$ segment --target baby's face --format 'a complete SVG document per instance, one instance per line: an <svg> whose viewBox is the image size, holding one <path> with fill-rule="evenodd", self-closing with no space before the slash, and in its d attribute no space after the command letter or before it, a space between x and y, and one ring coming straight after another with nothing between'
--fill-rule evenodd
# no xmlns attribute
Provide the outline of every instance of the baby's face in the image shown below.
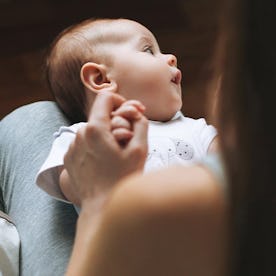
<svg viewBox="0 0 276 276"><path fill-rule="evenodd" d="M135 99L140 101L145 105L146 109L145 115L151 120L166 121L170 119L180 109L182 104L181 89L181 73L177 66L177 61L175 56L161 53L157 42L154 36L148 29L136 22L124 19L115 21L111 28L113 35L117 37L111 45L109 44L108 50L112 57L113 62L109 72L109 77L117 83L118 89L118 93L129 99Z"/></svg>

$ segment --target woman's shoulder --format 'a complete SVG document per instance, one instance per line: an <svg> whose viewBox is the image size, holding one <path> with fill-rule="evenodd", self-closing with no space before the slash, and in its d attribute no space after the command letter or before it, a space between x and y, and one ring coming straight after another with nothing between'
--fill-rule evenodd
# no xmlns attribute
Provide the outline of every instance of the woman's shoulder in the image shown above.
<svg viewBox="0 0 276 276"><path fill-rule="evenodd" d="M139 246L146 247L145 251L151 256L158 256L158 261L164 260L162 269L175 267L178 274L173 275L224 275L226 246L227 242L227 205L223 191L216 177L206 167L200 165L191 167L175 166L142 175L133 175L123 180L115 189L107 208L108 225L112 224L117 229L124 229L124 238L129 231L139 242ZM160 252L157 248L164 248Z"/></svg>
<svg viewBox="0 0 276 276"><path fill-rule="evenodd" d="M145 174L143 175L134 175L124 179L115 191L114 195L120 197L121 202L125 202L129 206L135 206L136 203L138 209L140 205L147 206L153 210L158 210L162 212L166 210L166 208L179 208L185 211L197 212L202 208L206 214L207 210L213 211L223 207L226 203L225 192L218 177L207 167L202 165L180 166L174 166Z"/></svg>

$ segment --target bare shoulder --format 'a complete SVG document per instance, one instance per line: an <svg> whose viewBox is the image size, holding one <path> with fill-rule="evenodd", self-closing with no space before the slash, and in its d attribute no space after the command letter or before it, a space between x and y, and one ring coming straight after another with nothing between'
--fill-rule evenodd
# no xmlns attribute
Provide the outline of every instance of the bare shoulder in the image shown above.
<svg viewBox="0 0 276 276"><path fill-rule="evenodd" d="M211 142L208 148L208 153L214 153L219 152L220 149L218 136L215 136Z"/></svg>
<svg viewBox="0 0 276 276"><path fill-rule="evenodd" d="M127 240L128 256L132 254L139 267L145 267L144 262L149 262L149 273L144 275L182 275L207 276L224 275L227 243L227 206L223 192L215 177L206 169L200 166L189 167L177 166L144 175L134 175L125 179L117 186L110 202L110 207L107 213L108 221L107 225L113 225L113 234L120 233L116 240ZM149 259L145 260L137 257L146 253ZM128 248L135 248L134 253ZM133 273L129 275L137 275Z"/></svg>
<svg viewBox="0 0 276 276"><path fill-rule="evenodd" d="M134 175L125 179L120 183L116 192L116 196L123 197L127 196L133 204L136 202L140 204L149 205L153 208L160 208L160 210L168 208L180 208L185 211L193 210L194 211L209 208L211 209L221 207L226 204L224 192L217 180L208 169L202 166L191 166L187 167L181 166L175 166L165 169L164 169L143 175ZM130 204L132 203L124 202Z"/></svg>

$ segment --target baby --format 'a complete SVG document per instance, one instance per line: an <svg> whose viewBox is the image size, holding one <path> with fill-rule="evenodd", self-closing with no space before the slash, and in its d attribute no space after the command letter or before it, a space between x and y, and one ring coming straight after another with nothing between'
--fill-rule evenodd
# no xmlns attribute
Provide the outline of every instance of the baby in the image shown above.
<svg viewBox="0 0 276 276"><path fill-rule="evenodd" d="M78 129L87 121L87 117L96 95L107 91L120 94L128 101L114 113L114 135L119 143L126 143L131 137L131 120L127 120L125 114L132 113L132 117L139 116L140 111L149 119L148 140L149 150L144 170L145 172L173 164L188 164L198 161L208 153L216 148L216 139L217 133L214 127L206 123L205 118L195 119L185 117L180 111L182 104L181 79L181 72L177 67L177 60L174 55L162 53L154 35L144 26L134 21L126 19L89 19L68 28L58 35L51 48L47 61L47 74L49 86L58 104L67 117L75 124L68 127L61 127L55 136L51 151L38 173L36 181L39 186L52 196L61 200L68 201L63 192L63 187L60 183L63 168L63 158Z"/></svg>

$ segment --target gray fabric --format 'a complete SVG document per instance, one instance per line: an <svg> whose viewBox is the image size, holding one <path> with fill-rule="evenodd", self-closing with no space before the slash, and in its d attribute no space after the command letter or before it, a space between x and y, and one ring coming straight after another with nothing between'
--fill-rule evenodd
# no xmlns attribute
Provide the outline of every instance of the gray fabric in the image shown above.
<svg viewBox="0 0 276 276"><path fill-rule="evenodd" d="M25 276L36 275L63 275L68 261L72 246L77 216L73 206L53 199L35 185L35 176L39 168L42 164L50 149L53 138L52 134L62 125L68 125L68 122L58 108L55 103L47 101L43 101L27 105L19 108L4 118L0 123L0 151L1 187L3 200L0 204L0 208L3 210L12 218L16 225L21 239L21 275Z"/></svg>

